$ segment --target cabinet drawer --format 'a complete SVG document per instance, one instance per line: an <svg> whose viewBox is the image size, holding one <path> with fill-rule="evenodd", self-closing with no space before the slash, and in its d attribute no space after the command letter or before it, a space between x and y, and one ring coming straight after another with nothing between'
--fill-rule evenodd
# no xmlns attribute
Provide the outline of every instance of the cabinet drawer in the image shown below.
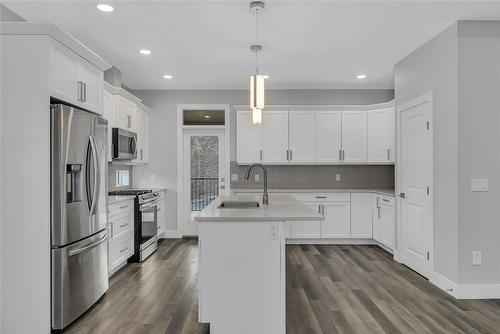
<svg viewBox="0 0 500 334"><path fill-rule="evenodd" d="M111 238L114 238L133 229L134 225L134 219L133 215L127 215L117 218L116 218L112 221L110 221L111 229Z"/></svg>
<svg viewBox="0 0 500 334"><path fill-rule="evenodd" d="M125 261L133 254L134 250L134 236L132 231L129 232L118 237L109 239L109 270L111 271L113 270L124 261Z"/></svg>
<svg viewBox="0 0 500 334"><path fill-rule="evenodd" d="M394 207L395 205L395 198L393 197L381 195L377 195L377 207L383 205Z"/></svg>
<svg viewBox="0 0 500 334"><path fill-rule="evenodd" d="M307 202L313 201L316 202L320 201L321 202L350 202L350 193L294 193L293 196L300 201Z"/></svg>
<svg viewBox="0 0 500 334"><path fill-rule="evenodd" d="M115 217L120 217L126 215L134 215L134 200L130 200L128 201L122 202L114 204L109 206L109 216L110 220Z"/></svg>

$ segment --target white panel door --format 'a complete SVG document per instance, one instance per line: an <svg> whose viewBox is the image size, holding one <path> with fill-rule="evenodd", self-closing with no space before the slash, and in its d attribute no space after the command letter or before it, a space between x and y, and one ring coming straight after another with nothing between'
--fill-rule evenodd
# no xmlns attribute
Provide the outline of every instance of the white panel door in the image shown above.
<svg viewBox="0 0 500 334"><path fill-rule="evenodd" d="M84 108L91 110L98 113L102 113L103 89L103 72L99 69L91 64L85 61L81 61L79 65L79 79L83 84L83 96L81 104Z"/></svg>
<svg viewBox="0 0 500 334"><path fill-rule="evenodd" d="M373 195L369 193L351 193L351 238L372 238L373 214L372 205L373 199Z"/></svg>
<svg viewBox="0 0 500 334"><path fill-rule="evenodd" d="M261 153L262 155L262 125L257 125L252 123L252 111L237 111L236 114L236 143L237 147L236 158L238 164L247 164L260 161L262 160Z"/></svg>
<svg viewBox="0 0 500 334"><path fill-rule="evenodd" d="M110 93L104 90L103 99L103 116L108 122L108 161L112 161L112 128L116 126L116 95Z"/></svg>
<svg viewBox="0 0 500 334"><path fill-rule="evenodd" d="M368 161L378 163L389 163L395 161L395 117L394 108L384 108L386 109L373 110L368 112Z"/></svg>
<svg viewBox="0 0 500 334"><path fill-rule="evenodd" d="M321 238L350 238L350 202L325 202L322 206L322 212L325 218L325 220L321 222Z"/></svg>
<svg viewBox="0 0 500 334"><path fill-rule="evenodd" d="M289 160L293 163L315 163L315 137L316 129L315 111L290 111L289 118L290 124L289 141L290 139L289 152Z"/></svg>
<svg viewBox="0 0 500 334"><path fill-rule="evenodd" d="M287 155L288 147L288 111L268 111L264 110L263 113L263 156L263 162L271 164L284 164L288 163Z"/></svg>
<svg viewBox="0 0 500 334"><path fill-rule="evenodd" d="M400 107L400 131L399 166L400 212L400 255L402 262L422 275L428 277L432 270L430 255L433 240L432 221L432 201L429 188L432 183L432 132L429 125L432 113L432 99L413 103L405 107Z"/></svg>
<svg viewBox="0 0 500 334"><path fill-rule="evenodd" d="M343 159L342 163L367 163L367 111L342 111L342 149L343 153L342 155Z"/></svg>
<svg viewBox="0 0 500 334"><path fill-rule="evenodd" d="M290 237L293 239L300 239L319 238L321 235L321 221L290 221ZM320 203L310 202L304 202L303 204L321 213L321 207Z"/></svg>
<svg viewBox="0 0 500 334"><path fill-rule="evenodd" d="M341 111L329 111L323 110L316 112L316 162L323 163L340 163L340 155L342 136L342 115Z"/></svg>

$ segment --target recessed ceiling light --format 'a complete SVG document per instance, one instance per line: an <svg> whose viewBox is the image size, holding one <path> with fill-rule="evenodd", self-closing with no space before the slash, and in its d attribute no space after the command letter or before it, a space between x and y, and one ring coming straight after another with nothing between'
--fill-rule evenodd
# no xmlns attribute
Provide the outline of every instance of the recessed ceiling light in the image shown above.
<svg viewBox="0 0 500 334"><path fill-rule="evenodd" d="M146 49L143 49L139 50L140 53L144 55L148 55L152 53L151 50Z"/></svg>
<svg viewBox="0 0 500 334"><path fill-rule="evenodd" d="M357 79L365 79L367 76L368 75L362 74L358 75L357 74Z"/></svg>
<svg viewBox="0 0 500 334"><path fill-rule="evenodd" d="M204 118L208 119L212 116L209 115L204 115Z"/></svg>
<svg viewBox="0 0 500 334"><path fill-rule="evenodd" d="M163 75L163 78L166 79L171 79L174 77L172 75L168 75L167 74Z"/></svg>
<svg viewBox="0 0 500 334"><path fill-rule="evenodd" d="M265 79L269 79L271 77L268 75L263 75L264 80Z"/></svg>
<svg viewBox="0 0 500 334"><path fill-rule="evenodd" d="M97 7L100 11L107 12L113 12L114 10L114 9L111 5L105 4L98 4Z"/></svg>

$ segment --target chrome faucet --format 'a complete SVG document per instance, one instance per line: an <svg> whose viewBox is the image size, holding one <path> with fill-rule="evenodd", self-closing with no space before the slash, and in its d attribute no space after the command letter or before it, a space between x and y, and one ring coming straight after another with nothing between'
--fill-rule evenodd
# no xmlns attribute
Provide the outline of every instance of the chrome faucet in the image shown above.
<svg viewBox="0 0 500 334"><path fill-rule="evenodd" d="M251 169L255 166L258 166L262 168L264 173L264 190L262 198L262 203L263 205L267 205L269 204L267 188L267 169L263 164L259 163L252 163L248 168L245 175L245 179L248 180L249 180L250 174Z"/></svg>

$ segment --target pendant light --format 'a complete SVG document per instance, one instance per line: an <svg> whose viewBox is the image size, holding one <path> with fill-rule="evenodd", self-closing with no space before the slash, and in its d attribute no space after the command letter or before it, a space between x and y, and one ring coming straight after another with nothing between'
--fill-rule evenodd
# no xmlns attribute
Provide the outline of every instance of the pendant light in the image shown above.
<svg viewBox="0 0 500 334"><path fill-rule="evenodd" d="M251 75L250 80L250 107L252 110L252 120L253 124L262 124L262 110L264 107L264 76L259 73L258 61L258 57L259 53L263 51L262 45L258 44L258 36L259 14L264 11L265 5L262 1L254 1L250 3L250 11L255 14L256 18L256 33L255 44L251 45L250 49L255 55L256 69L255 74Z"/></svg>

